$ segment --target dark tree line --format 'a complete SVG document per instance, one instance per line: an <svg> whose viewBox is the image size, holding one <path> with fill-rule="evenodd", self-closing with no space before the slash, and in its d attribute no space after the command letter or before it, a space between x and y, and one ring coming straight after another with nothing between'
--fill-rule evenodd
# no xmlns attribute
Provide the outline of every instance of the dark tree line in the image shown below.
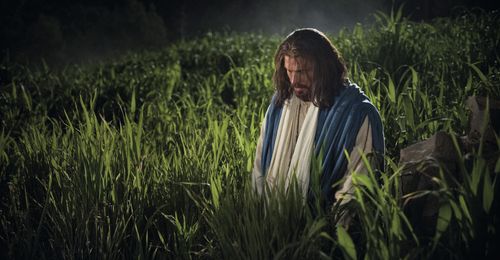
<svg viewBox="0 0 500 260"><path fill-rule="evenodd" d="M318 0L253 0L219 0L207 1L185 0L75 0L71 1L55 0L0 1L0 61L38 61L42 58L52 63L66 63L85 60L98 60L130 50L138 50L158 48L178 39L194 36L209 30L222 30L253 31L284 34L297 27L315 27L330 32L336 32L342 27L369 20L370 14L377 10L388 11L394 2L390 0L340 0L336 1ZM434 1L425 0L411 1L395 0L396 5L405 2L405 14L416 20L451 15L452 6L460 5L469 6L477 5L489 9L497 8L498 4L492 4L491 1L452 0Z"/></svg>
<svg viewBox="0 0 500 260"><path fill-rule="evenodd" d="M120 4L109 1L84 3L80 1L75 1L70 4L62 4L40 1L23 1L8 3L2 3L0 21L2 25L0 32L2 39L0 46L2 53L2 59L21 61L43 58L54 62L76 61L102 55L114 54L125 50L156 47L164 45L168 39L168 34L162 17L158 15L153 5L146 6L136 0L127 0Z"/></svg>

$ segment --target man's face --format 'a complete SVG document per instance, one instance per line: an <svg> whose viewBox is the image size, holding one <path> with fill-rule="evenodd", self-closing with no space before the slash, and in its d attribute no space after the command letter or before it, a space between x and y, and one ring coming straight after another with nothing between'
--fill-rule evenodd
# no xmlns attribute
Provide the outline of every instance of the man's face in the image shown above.
<svg viewBox="0 0 500 260"><path fill-rule="evenodd" d="M313 65L311 61L302 57L298 57L284 56L284 66L287 72L287 75L295 95L299 98L304 101L311 101L311 94L313 78Z"/></svg>

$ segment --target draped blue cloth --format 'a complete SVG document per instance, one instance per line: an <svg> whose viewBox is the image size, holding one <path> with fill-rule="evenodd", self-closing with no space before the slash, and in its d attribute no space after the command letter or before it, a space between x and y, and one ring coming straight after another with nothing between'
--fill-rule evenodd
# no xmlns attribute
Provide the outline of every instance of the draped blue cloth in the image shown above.
<svg viewBox="0 0 500 260"><path fill-rule="evenodd" d="M314 142L314 153L317 158L322 155L322 160L320 181L320 185L324 202L329 205L334 201L334 192L331 186L343 177L347 169L348 161L343 150L345 149L350 153L354 146L360 128L366 116L368 116L372 131L372 138L373 150L380 160L384 153L384 138L382 122L378 111L368 98L356 84L348 83L334 99L334 104L330 107L320 109L318 117L318 122ZM264 134L262 150L262 173L266 174L271 161L274 145L283 107L275 105L275 96L274 96L266 114L266 126ZM381 163L378 167L384 167Z"/></svg>

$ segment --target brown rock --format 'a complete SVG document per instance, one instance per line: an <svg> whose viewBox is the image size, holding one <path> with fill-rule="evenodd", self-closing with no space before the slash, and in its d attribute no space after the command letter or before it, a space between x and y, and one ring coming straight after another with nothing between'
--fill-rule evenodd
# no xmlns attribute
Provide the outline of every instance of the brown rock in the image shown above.
<svg viewBox="0 0 500 260"><path fill-rule="evenodd" d="M457 157L456 150L454 146L453 141L449 134L440 131L426 140L420 142L409 146L405 148L400 151L400 164L410 164L424 161L430 159L436 159L445 162L455 161Z"/></svg>
<svg viewBox="0 0 500 260"><path fill-rule="evenodd" d="M425 236L433 235L440 204L438 197L431 193L423 196L414 196L420 191L430 191L437 190L439 187L434 178L440 176L440 170L444 170L445 176L449 176L456 170L457 152L450 135L444 132L439 132L428 139L405 148L400 151L400 160L399 165L403 166L401 177L401 191L403 196L407 196L404 207L406 213L418 233Z"/></svg>
<svg viewBox="0 0 500 260"><path fill-rule="evenodd" d="M495 133L499 136L500 126L500 101L491 99L490 98L488 102L486 97L480 97L472 96L467 99L466 103L467 107L470 111L469 120L469 129L468 138L471 143L479 143L481 136L484 131L484 141L488 143L496 143ZM487 111L487 103L489 104L489 108ZM489 115L489 117L485 116Z"/></svg>

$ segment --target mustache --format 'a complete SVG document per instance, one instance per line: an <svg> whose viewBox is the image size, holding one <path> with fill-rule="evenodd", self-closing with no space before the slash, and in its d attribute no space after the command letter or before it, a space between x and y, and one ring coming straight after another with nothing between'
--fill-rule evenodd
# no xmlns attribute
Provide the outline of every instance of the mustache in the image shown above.
<svg viewBox="0 0 500 260"><path fill-rule="evenodd" d="M292 84L291 87L294 88L309 88L305 85L301 84Z"/></svg>

